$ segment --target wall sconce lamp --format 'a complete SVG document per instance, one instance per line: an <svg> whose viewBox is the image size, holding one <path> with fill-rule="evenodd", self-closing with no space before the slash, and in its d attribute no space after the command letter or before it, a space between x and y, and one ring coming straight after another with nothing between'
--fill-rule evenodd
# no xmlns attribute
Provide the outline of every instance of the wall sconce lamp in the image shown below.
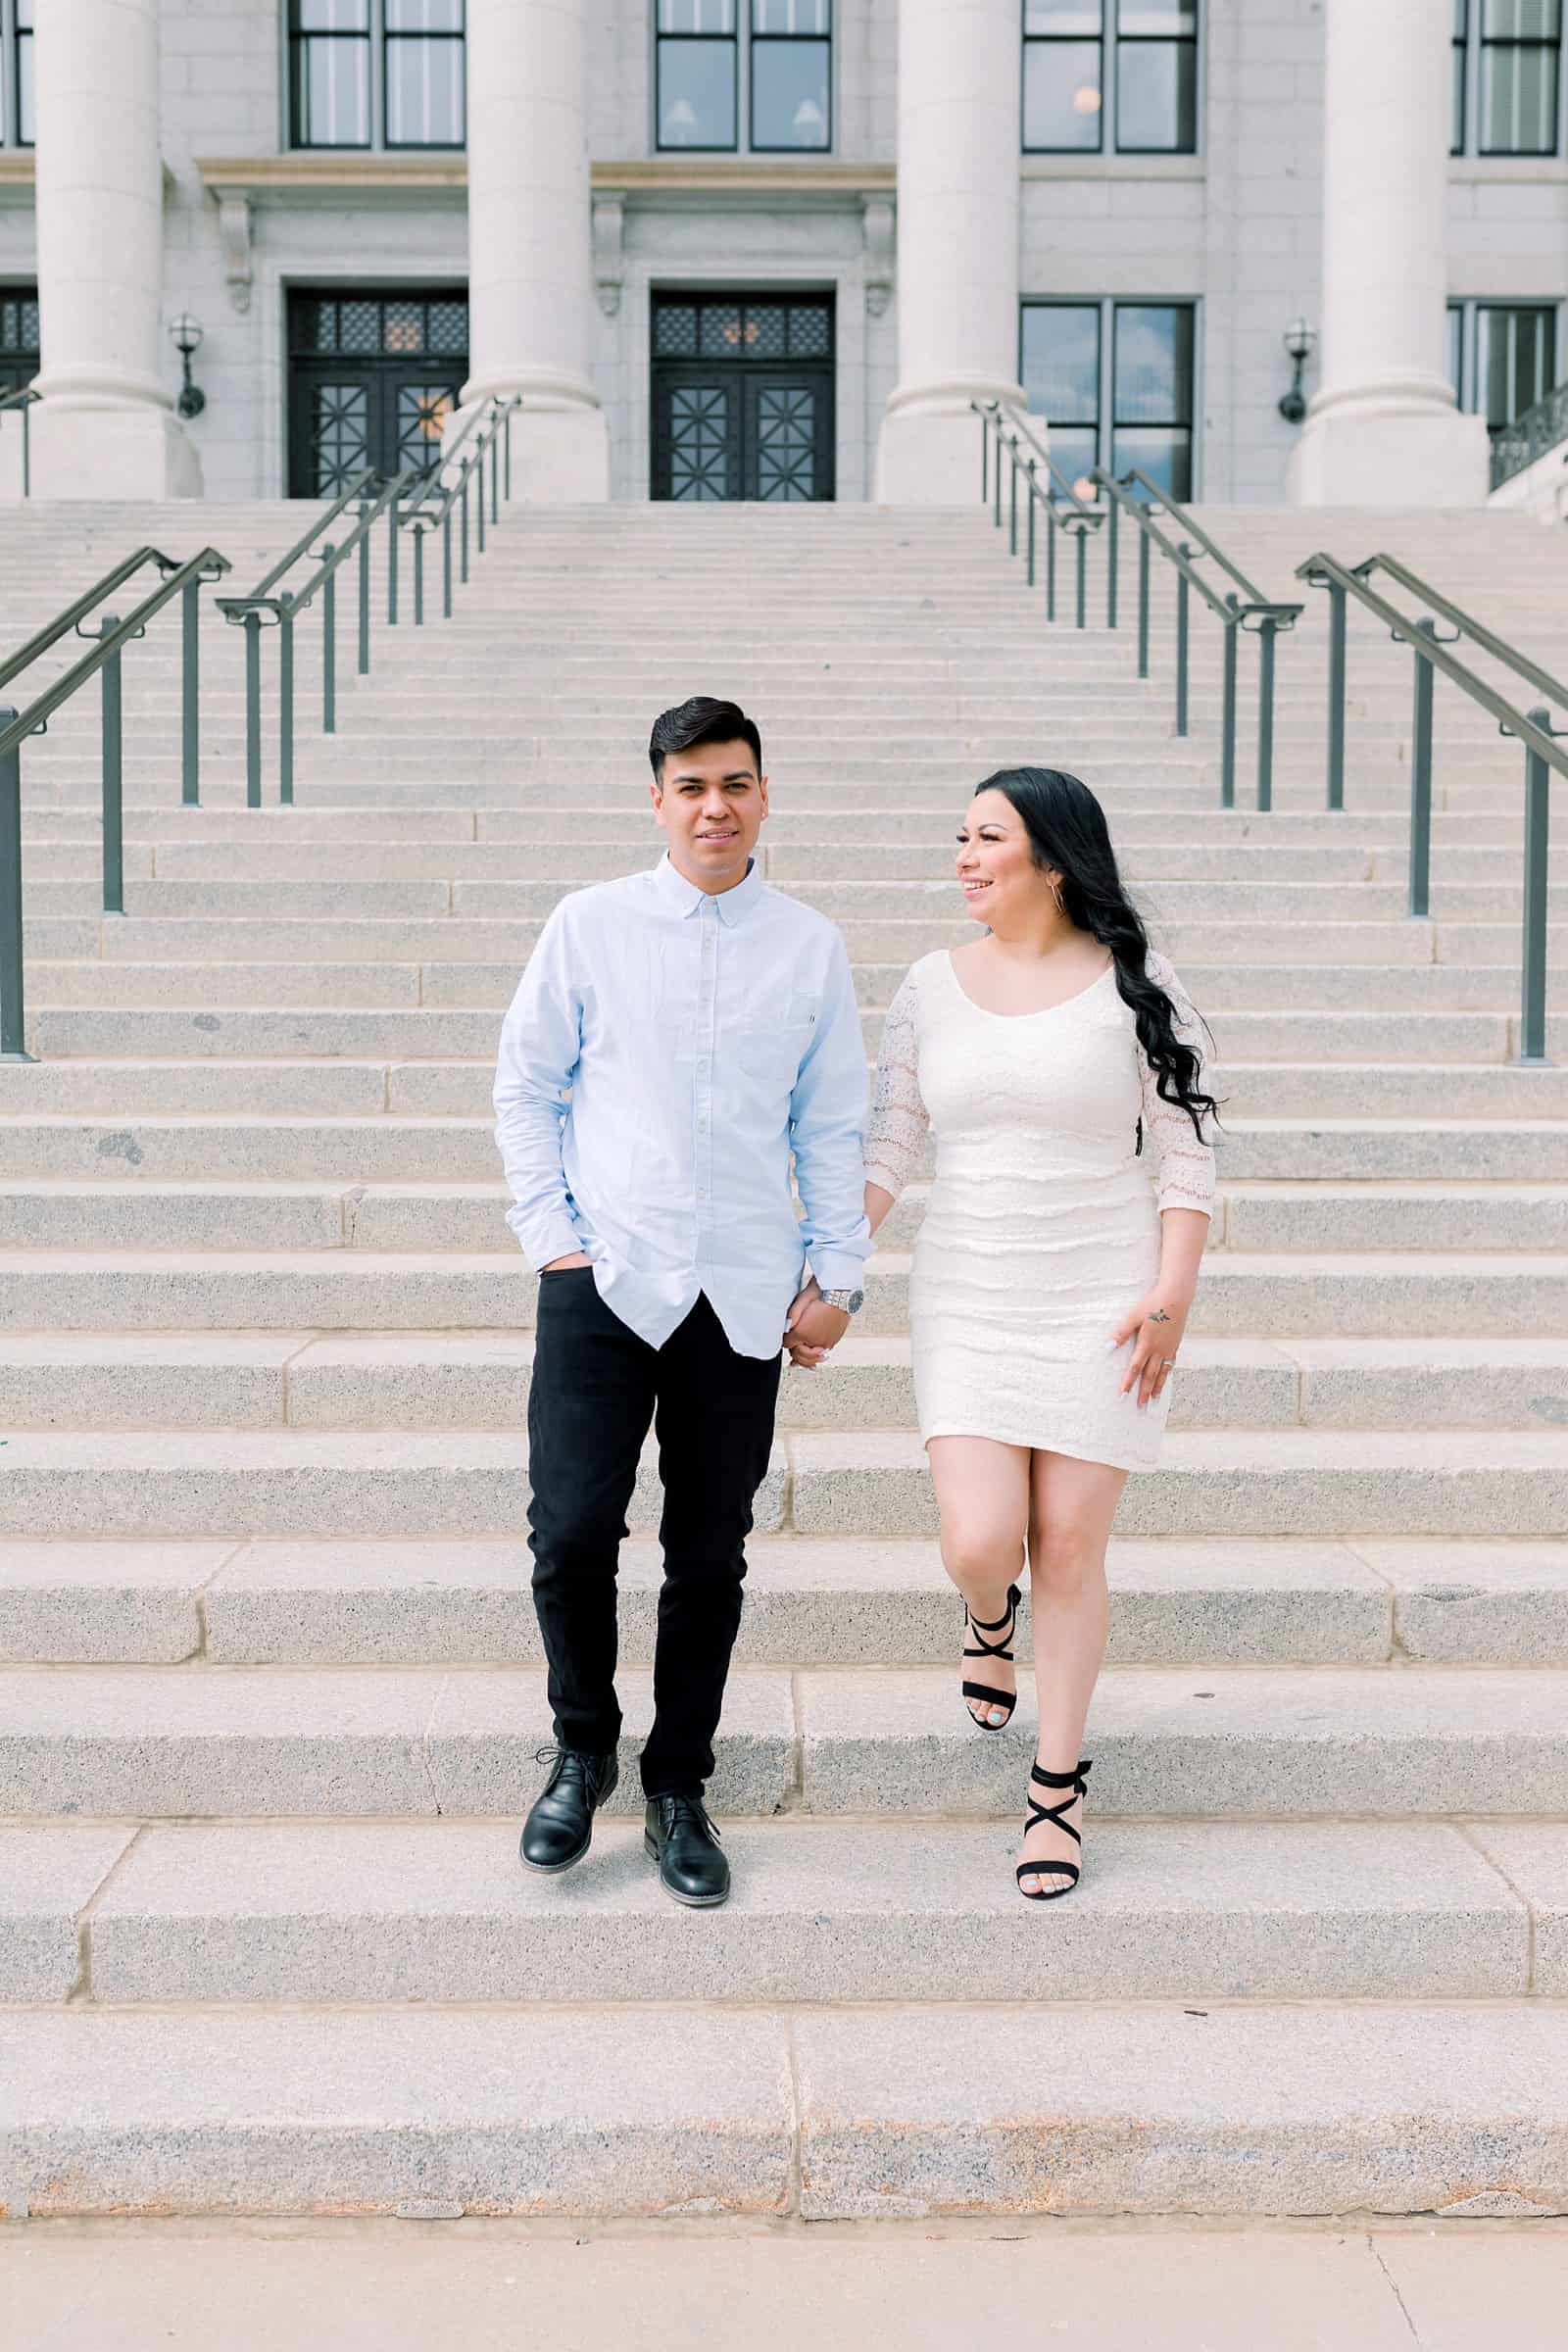
<svg viewBox="0 0 1568 2352"><path fill-rule="evenodd" d="M191 363L204 338L204 328L190 313L182 312L170 322L169 333L182 360L183 380L176 404L177 415L183 419L190 419L200 415L206 407L206 395L192 380Z"/></svg>
<svg viewBox="0 0 1568 2352"><path fill-rule="evenodd" d="M1283 338L1286 350L1293 363L1294 372L1292 387L1278 402L1279 413L1290 423L1298 424L1305 418L1307 406L1301 387L1304 366L1315 345L1316 333L1303 317L1298 315L1286 329Z"/></svg>

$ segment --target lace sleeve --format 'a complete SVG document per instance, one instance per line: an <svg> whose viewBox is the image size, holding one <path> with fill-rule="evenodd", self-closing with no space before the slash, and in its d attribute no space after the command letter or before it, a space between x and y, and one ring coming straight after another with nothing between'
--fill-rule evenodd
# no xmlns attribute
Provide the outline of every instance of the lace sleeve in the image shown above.
<svg viewBox="0 0 1568 2352"><path fill-rule="evenodd" d="M912 972L902 983L887 1013L879 1054L866 1149L866 1181L900 1198L917 1166L928 1130L928 1118L918 1085L917 993Z"/></svg>
<svg viewBox="0 0 1568 2352"><path fill-rule="evenodd" d="M1200 1139L1187 1110L1158 1095L1156 1077L1140 1044L1137 1049L1141 1080L1144 1126L1156 1157L1156 1195L1159 1210L1174 1206L1211 1215L1215 1183L1215 1158L1206 1131ZM1172 965L1162 956L1151 953L1147 966L1149 977L1170 997L1178 1037L1199 1055L1201 1075L1202 1034L1194 1006Z"/></svg>

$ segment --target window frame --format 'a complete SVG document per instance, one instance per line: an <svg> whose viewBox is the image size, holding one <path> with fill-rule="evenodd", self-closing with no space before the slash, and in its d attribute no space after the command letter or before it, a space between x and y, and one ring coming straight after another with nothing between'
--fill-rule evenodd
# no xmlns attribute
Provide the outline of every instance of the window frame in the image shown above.
<svg viewBox="0 0 1568 2352"><path fill-rule="evenodd" d="M1460 142L1449 146L1450 159L1490 162L1541 162L1563 158L1568 115L1568 7L1561 10L1556 39L1524 39L1511 36L1487 36L1485 29L1485 0L1455 0L1455 15L1462 9L1464 30L1450 32L1454 84L1449 106L1460 126ZM1486 56L1492 50L1536 49L1554 56L1555 89L1551 145L1541 148L1484 147L1480 140Z"/></svg>
<svg viewBox="0 0 1568 2352"><path fill-rule="evenodd" d="M1204 0L1190 0L1196 26L1193 35L1123 34L1119 24L1124 0L1101 0L1101 29L1098 35L1031 33L1028 28L1028 0L1020 0L1022 70L1020 79L1020 152L1026 156L1083 159L1190 157L1203 153L1206 56ZM1155 147L1123 143L1121 136L1120 53L1123 47L1186 47L1193 52L1194 120L1192 144ZM1102 104L1097 117L1098 138L1096 144L1069 147L1031 145L1027 137L1028 60L1030 49L1087 44L1097 47L1101 57L1100 81Z"/></svg>
<svg viewBox="0 0 1568 2352"><path fill-rule="evenodd" d="M1107 295L1078 294L1025 295L1020 298L1017 352L1018 381L1023 383L1025 314L1030 310L1098 310L1098 416L1095 427L1097 455L1094 464L1105 468L1114 455L1117 428L1134 429L1131 420L1118 420L1115 412L1118 314L1123 310L1162 309L1189 313L1191 340L1190 416L1186 425L1166 428L1187 431L1190 463L1190 486L1178 503L1196 502L1202 496L1201 436L1202 413L1202 297L1193 295L1160 293L1120 292ZM1085 430L1081 422L1070 429Z"/></svg>
<svg viewBox="0 0 1568 2352"><path fill-rule="evenodd" d="M0 149L28 153L35 150L35 120L29 126L33 135L25 136L23 108L24 83L23 63L24 51L30 62L35 24L22 23L22 0L0 0Z"/></svg>
<svg viewBox="0 0 1568 2352"><path fill-rule="evenodd" d="M734 0L734 29L729 32L664 32L660 25L660 0L652 0L648 16L652 54L650 72L652 118L650 137L653 154L828 157L836 152L839 112L837 86L839 56L838 20L842 0L828 0L826 33L759 33L755 27L756 0ZM757 53L760 49L797 44L825 44L828 52L826 139L818 146L761 145L755 140ZM729 143L664 142L662 137L662 76L664 46L697 42L728 41L731 49L732 102L735 136Z"/></svg>
<svg viewBox="0 0 1568 2352"><path fill-rule="evenodd" d="M1454 385L1456 405L1461 414L1487 416L1482 401L1484 387L1480 381L1480 319L1482 313L1526 314L1545 317L1549 322L1549 348L1545 383L1537 398L1544 398L1556 388L1563 363L1563 301L1549 297L1518 296L1510 298L1450 296L1446 305L1451 347L1455 320L1457 324L1458 380ZM1510 417L1487 428L1494 439L1517 419Z"/></svg>
<svg viewBox="0 0 1568 2352"><path fill-rule="evenodd" d="M420 32L389 29L387 0L366 0L367 25L362 31L311 32L300 29L298 22L301 0L288 0L280 13L283 55L282 93L285 152L357 155L372 153L457 155L466 152L466 0L460 0L464 22L460 30ZM391 51L395 45L421 40L456 45L463 55L464 71L458 78L463 110L462 135L458 140L433 142L391 139L388 130ZM303 44L310 39L362 43L367 53L368 137L362 141L313 141L300 136L298 64Z"/></svg>

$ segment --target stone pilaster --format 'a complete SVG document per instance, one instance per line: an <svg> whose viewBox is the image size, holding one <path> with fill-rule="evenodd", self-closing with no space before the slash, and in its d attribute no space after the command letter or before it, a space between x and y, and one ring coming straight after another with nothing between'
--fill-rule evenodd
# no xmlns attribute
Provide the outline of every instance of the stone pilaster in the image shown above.
<svg viewBox="0 0 1568 2352"><path fill-rule="evenodd" d="M32 431L34 497L151 498L201 495L200 466L164 384L163 252L163 172L160 143L158 0L51 0L36 11L36 218L42 346Z"/></svg>
<svg viewBox="0 0 1568 2352"><path fill-rule="evenodd" d="M1446 236L1451 9L1447 0L1328 0L1326 27L1322 373L1288 474L1291 498L1305 505L1480 504L1488 492L1487 435L1483 419L1458 414L1446 372Z"/></svg>
<svg viewBox="0 0 1568 2352"><path fill-rule="evenodd" d="M592 330L596 300L586 120L586 57L582 0L468 0L466 45L470 337L471 369L456 430L471 404L499 394L518 395L526 408L513 434L514 492L527 500L568 502L605 500L610 492L609 430L591 377Z"/></svg>
<svg viewBox="0 0 1568 2352"><path fill-rule="evenodd" d="M970 504L978 494L980 427L969 407L972 400L1024 400L1016 378L1018 349L1021 18L1017 0L900 0L898 118L898 331L900 377L887 405L878 453L876 496L885 503Z"/></svg>

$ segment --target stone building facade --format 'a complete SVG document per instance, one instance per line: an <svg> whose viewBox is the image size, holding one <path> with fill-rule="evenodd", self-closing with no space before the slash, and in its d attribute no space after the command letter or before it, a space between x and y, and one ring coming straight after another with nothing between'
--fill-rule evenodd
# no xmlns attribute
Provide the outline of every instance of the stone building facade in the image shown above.
<svg viewBox="0 0 1568 2352"><path fill-rule="evenodd" d="M967 398L1021 387L1068 466L1138 460L1200 498L1241 502L1355 495L1311 450L1379 409L1408 448L1412 400L1429 442L1411 497L1484 495L1485 430L1447 411L1444 380L1457 370L1460 407L1499 424L1556 383L1568 334L1568 170L1559 0L0 0L0 392L39 372L34 489L271 496L327 489L362 450L383 464L438 441L461 398L513 387L529 402L539 495L944 496L978 453ZM1300 428L1278 412L1293 375L1283 337L1297 316L1321 332L1303 382L1315 412ZM207 404L182 424L166 405L181 380L168 322L183 312L204 329L191 368ZM1356 445L1390 491L1375 433Z"/></svg>

